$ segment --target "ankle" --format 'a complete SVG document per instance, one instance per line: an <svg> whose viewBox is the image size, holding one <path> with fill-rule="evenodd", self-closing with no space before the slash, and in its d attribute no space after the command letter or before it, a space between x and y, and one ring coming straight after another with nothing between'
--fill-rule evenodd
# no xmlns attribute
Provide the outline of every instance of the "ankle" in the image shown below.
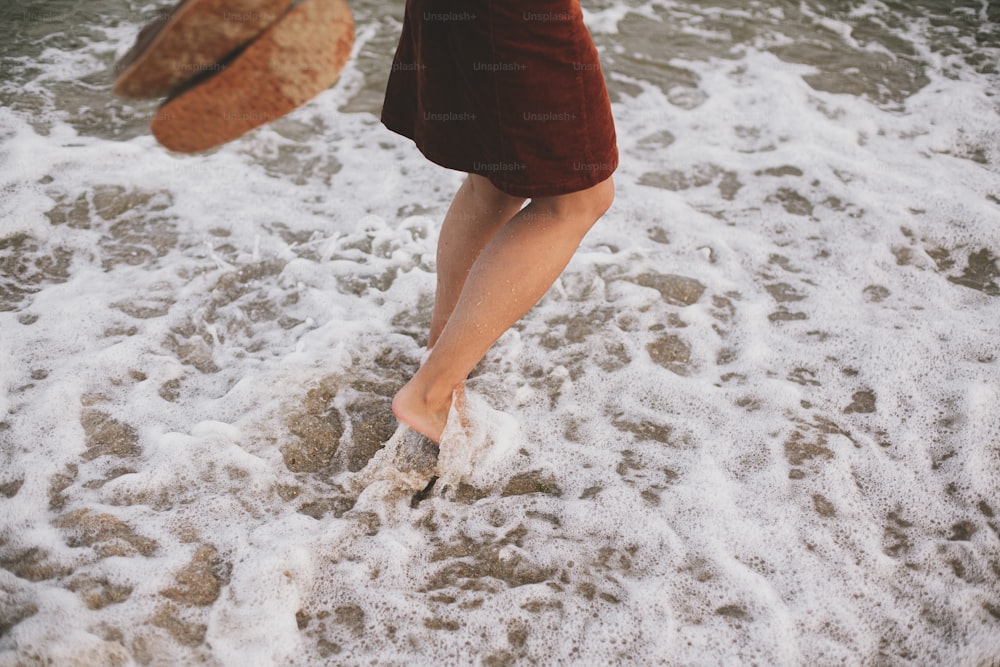
<svg viewBox="0 0 1000 667"><path fill-rule="evenodd" d="M454 394L455 388L428 387L425 391L422 392L421 397L425 405L434 410L446 410L450 409Z"/></svg>

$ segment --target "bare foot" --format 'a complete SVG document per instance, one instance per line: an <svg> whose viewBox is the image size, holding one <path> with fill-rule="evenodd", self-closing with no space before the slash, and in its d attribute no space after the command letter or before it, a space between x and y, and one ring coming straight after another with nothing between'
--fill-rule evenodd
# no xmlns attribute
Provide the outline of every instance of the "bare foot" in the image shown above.
<svg viewBox="0 0 1000 667"><path fill-rule="evenodd" d="M411 380L393 397L392 406L393 413L400 422L428 438L436 444L440 444L441 437L446 425L452 402L452 396L448 396L444 401L429 402L424 392ZM463 384L456 389L456 395L461 396Z"/></svg>

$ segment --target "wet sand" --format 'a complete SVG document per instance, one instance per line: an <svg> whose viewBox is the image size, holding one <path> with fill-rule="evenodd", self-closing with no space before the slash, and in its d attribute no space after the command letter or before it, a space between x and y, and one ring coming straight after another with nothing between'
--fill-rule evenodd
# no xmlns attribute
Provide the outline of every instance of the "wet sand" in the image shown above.
<svg viewBox="0 0 1000 667"><path fill-rule="evenodd" d="M623 157L615 206L586 240L559 283L489 353L468 382L477 432L438 463L436 447L397 436L389 400L419 364L430 318L437 225L461 176L437 169L375 122L401 8L358 2L359 50L340 84L300 112L219 151L191 158L166 154L144 133L151 108L108 98L107 68L143 19L140 5L52 3L44 17L6 24L0 117L0 654L2 665L733 664L999 665L1000 655L1000 267L997 17L979 3L888 8L880 4L606 3L585 6L612 89ZM425 499L413 500L433 474L442 477Z"/></svg>

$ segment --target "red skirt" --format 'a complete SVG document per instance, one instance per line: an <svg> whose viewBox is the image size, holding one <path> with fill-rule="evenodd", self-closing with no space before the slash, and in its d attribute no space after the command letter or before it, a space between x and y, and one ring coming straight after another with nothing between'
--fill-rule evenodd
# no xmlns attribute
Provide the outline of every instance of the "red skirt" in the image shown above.
<svg viewBox="0 0 1000 667"><path fill-rule="evenodd" d="M524 197L554 196L586 189L608 178L618 165L615 129L610 104L596 50L583 21L579 0L407 0L403 30L390 73L381 120L388 129L413 140L425 157L444 167L487 177L501 192Z"/></svg>

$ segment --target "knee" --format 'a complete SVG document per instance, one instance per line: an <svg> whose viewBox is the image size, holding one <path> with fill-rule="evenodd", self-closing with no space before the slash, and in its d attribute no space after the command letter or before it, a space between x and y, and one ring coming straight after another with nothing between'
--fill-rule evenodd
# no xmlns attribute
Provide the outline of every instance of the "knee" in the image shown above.
<svg viewBox="0 0 1000 667"><path fill-rule="evenodd" d="M572 220L585 225L587 229L607 212L614 201L615 191L613 180L609 178L587 189L560 196L534 200L540 207L546 209L552 217L565 220Z"/></svg>
<svg viewBox="0 0 1000 667"><path fill-rule="evenodd" d="M595 221L601 217L610 209L615 197L615 190L613 179L610 177L589 189L589 206L593 217Z"/></svg>

